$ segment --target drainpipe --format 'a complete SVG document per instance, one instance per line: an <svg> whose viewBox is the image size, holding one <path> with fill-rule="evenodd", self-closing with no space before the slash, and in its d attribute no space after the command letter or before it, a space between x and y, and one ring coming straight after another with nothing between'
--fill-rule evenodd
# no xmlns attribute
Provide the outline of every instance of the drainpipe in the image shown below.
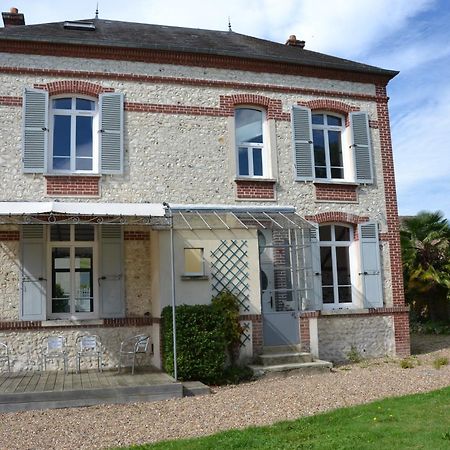
<svg viewBox="0 0 450 450"><path fill-rule="evenodd" d="M176 293L175 278L174 247L174 239L173 218L173 214L169 204L167 202L163 202L163 205L166 209L166 216L170 221L170 241L171 263L171 280L172 290L171 294L172 316L173 338L173 353L174 375L175 380L177 381L177 357L176 334Z"/></svg>

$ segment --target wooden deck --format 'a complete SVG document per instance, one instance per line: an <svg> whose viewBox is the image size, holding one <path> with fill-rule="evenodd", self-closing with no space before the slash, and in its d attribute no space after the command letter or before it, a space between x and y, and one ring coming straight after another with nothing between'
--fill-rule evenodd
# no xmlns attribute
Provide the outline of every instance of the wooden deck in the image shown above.
<svg viewBox="0 0 450 450"><path fill-rule="evenodd" d="M118 373L114 369L100 373L96 370L83 371L80 373L70 372L66 374L62 371L33 372L17 373L0 373L0 412L9 412L23 410L88 406L109 403L121 403L158 400L172 398L178 398L183 396L183 384L164 373L151 368L137 370L133 376L128 370ZM185 391L185 395L194 395L201 392L200 386L194 386L190 393Z"/></svg>

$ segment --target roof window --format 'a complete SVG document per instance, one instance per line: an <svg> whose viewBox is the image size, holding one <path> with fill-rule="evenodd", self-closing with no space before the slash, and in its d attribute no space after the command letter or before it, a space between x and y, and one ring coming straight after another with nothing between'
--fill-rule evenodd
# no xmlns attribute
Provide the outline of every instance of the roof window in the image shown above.
<svg viewBox="0 0 450 450"><path fill-rule="evenodd" d="M95 26L93 22L75 21L67 21L65 22L64 23L64 28L66 29L81 30L88 30L93 31L95 30Z"/></svg>

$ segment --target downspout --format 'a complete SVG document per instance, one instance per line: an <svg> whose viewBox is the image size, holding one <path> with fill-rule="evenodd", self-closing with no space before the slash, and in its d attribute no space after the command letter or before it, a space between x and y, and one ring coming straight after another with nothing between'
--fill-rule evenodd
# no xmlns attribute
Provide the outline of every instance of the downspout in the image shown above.
<svg viewBox="0 0 450 450"><path fill-rule="evenodd" d="M178 380L177 375L177 357L176 334L176 297L175 274L174 251L174 239L173 218L173 214L169 204L167 202L163 202L163 205L166 209L167 214L166 216L170 221L170 242L171 264L171 283L172 287L171 294L172 318L173 336L173 354L174 376L176 382Z"/></svg>

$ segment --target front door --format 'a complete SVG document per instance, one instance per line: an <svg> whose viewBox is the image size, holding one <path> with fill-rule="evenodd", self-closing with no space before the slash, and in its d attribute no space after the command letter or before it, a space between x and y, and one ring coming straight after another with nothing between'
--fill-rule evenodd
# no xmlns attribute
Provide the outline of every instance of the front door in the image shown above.
<svg viewBox="0 0 450 450"><path fill-rule="evenodd" d="M291 230L274 230L266 229L258 231L260 260L261 300L263 319L263 340L265 346L290 345L299 344L299 334L298 317L299 305L297 291L293 282L296 273L293 254L295 249L291 241Z"/></svg>

